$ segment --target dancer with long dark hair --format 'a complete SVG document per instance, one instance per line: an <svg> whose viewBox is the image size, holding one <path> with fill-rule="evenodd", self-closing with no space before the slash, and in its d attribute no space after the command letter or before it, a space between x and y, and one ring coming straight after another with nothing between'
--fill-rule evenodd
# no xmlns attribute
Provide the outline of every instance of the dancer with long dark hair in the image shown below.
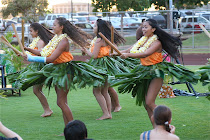
<svg viewBox="0 0 210 140"><path fill-rule="evenodd" d="M37 54L37 52L41 51L42 48L49 43L49 42L52 38L52 34L46 31L46 29L42 27L43 26L38 23L32 23L30 26L30 33L33 39L32 43L28 46L30 47L24 47L25 51L26 50L28 51L25 53L33 55ZM44 113L40 116L42 117L46 117L51 116L51 115L53 112L50 108L46 98L42 91L43 86L42 84L38 84L33 86L33 91L35 95L36 95L40 102L44 110ZM33 69L39 71L44 65L44 63L31 63L29 67L33 67L36 69ZM39 53L38 54L39 56Z"/></svg>
<svg viewBox="0 0 210 140"><path fill-rule="evenodd" d="M71 110L68 105L67 99L67 95L70 88L76 88L74 84L79 84L78 87L85 87L85 85L95 85L104 83L104 78L100 74L96 73L97 69L95 69L86 63L84 62L79 62L79 63L71 61L73 58L72 54L69 52L70 46L69 42L74 42L81 46L81 47L90 45L86 40L89 39L89 35L79 29L73 25L67 20L64 18L56 18L53 24L53 28L55 35L45 47L41 51L37 51L36 55L42 55L40 56L36 56L26 55L22 56L27 60L32 62L49 63L44 66L40 71L36 72L28 71L30 72L25 73L26 77L21 83L21 89L25 90L25 89L38 83L44 83L48 87L54 87L57 95L57 105L61 108L63 116L65 126L69 121L73 120L73 116Z"/></svg>
<svg viewBox="0 0 210 140"><path fill-rule="evenodd" d="M122 73L123 69L118 68L124 66L118 62L114 59L109 57L110 52L111 48L110 47L101 37L98 33L100 32L109 40L111 40L111 28L110 23L101 19L98 19L95 24L93 29L95 34L96 34L96 37L91 43L92 46L90 51L84 48L83 51L84 52L91 57L95 59L91 60L90 59L90 63L96 66L99 66L105 68L110 75L113 75L121 71ZM118 97L116 92L111 87L109 88L109 84L106 76L106 80L104 84L105 85L95 88L93 88L93 93L102 110L103 114L98 120L110 119L112 118L111 111L111 101L110 96L114 96L116 95L117 96L112 99L117 99L119 103ZM115 31L114 34L114 42L117 46L118 45L125 42L124 38L121 36ZM116 112L120 110L122 106L118 106L120 107L115 109ZM109 96L108 91L108 87L110 91L111 90L112 90Z"/></svg>
<svg viewBox="0 0 210 140"><path fill-rule="evenodd" d="M182 44L180 39L178 37L174 37L162 30L158 25L156 21L152 19L147 19L143 24L142 30L144 35L141 39L136 42L133 46L128 49L120 52L122 53L121 58L125 59L129 57L140 58L141 64L137 66L127 74L116 75L116 79L112 81L112 86L122 85L118 88L120 93L131 92L133 97L136 97L136 102L139 106L143 102L146 110L150 119L153 113L154 108L156 107L155 100L158 93L162 85L164 77L164 72L174 76L178 79L183 82L196 82L200 78L191 71L180 65L175 65L171 63L167 62L163 62L162 55L162 50L164 50L170 55L174 58L177 59L179 55L178 47ZM154 126L152 120L151 122Z"/></svg>

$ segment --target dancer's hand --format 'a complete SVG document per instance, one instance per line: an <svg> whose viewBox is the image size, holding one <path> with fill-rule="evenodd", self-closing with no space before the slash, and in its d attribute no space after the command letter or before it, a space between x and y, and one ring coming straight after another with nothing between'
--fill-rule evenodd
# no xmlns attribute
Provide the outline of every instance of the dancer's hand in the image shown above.
<svg viewBox="0 0 210 140"><path fill-rule="evenodd" d="M129 57L129 53L122 53L122 55L120 57L123 59L125 59Z"/></svg>
<svg viewBox="0 0 210 140"><path fill-rule="evenodd" d="M81 48L81 51L86 54L87 54L87 49L85 48Z"/></svg>
<svg viewBox="0 0 210 140"><path fill-rule="evenodd" d="M112 52L114 53L110 53L111 58L112 56L116 56L120 55L116 52Z"/></svg>
<svg viewBox="0 0 210 140"><path fill-rule="evenodd" d="M28 47L24 46L23 45L24 50L28 50Z"/></svg>
<svg viewBox="0 0 210 140"><path fill-rule="evenodd" d="M169 125L170 129L170 132L173 134L175 134L175 126L171 125Z"/></svg>
<svg viewBox="0 0 210 140"><path fill-rule="evenodd" d="M26 62L28 59L28 58L27 54L24 55L23 53L22 56Z"/></svg>

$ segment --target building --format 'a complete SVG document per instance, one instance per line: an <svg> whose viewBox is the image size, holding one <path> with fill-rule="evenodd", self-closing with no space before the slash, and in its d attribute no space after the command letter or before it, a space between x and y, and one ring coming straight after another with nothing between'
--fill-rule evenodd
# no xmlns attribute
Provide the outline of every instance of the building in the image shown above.
<svg viewBox="0 0 210 140"><path fill-rule="evenodd" d="M91 5L92 4L86 3L75 3L74 1L73 5L73 9L72 8L71 6L71 2L67 2L69 3L64 3L60 4L52 5L52 9L53 13L57 14L58 13L71 13L72 10L73 10L73 12L73 13L84 12L92 12L93 8Z"/></svg>

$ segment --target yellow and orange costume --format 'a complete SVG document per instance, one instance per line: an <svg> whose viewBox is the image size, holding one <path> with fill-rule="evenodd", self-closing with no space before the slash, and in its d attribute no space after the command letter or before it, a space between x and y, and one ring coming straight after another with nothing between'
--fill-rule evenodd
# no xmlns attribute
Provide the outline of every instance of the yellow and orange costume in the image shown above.
<svg viewBox="0 0 210 140"><path fill-rule="evenodd" d="M100 69L100 70L85 62L77 61L72 61L73 57L71 53L69 52L62 52L62 54L53 62L45 65L44 67L37 71L32 70L34 69L29 68L22 72L18 78L18 79L22 79L19 82L19 87L23 90L25 90L31 86L42 83L49 88L55 86L66 89L66 88L75 89L76 87L81 88L83 88L87 86L99 86L103 84L105 82L104 75L106 75L106 72ZM52 55L56 48L58 44L63 38L67 38L71 44L71 41L66 34L63 34L58 36L56 34L53 38L42 50L40 53L42 57L48 57ZM24 76L24 78L20 78Z"/></svg>
<svg viewBox="0 0 210 140"><path fill-rule="evenodd" d="M120 93L122 93L131 92L133 97L136 97L136 104L138 105L142 105L142 102L145 106L145 96L147 93L148 88L152 79L155 78L163 78L164 80L164 73L167 73L168 75L176 77L179 81L184 82L189 81L187 82L197 83L197 82L200 77L192 71L189 70L183 66L179 64L175 64L167 62L163 62L162 55L161 53L156 52L145 58L140 58L141 64L138 65L133 69L128 72L120 74L116 74L114 79L112 79L111 84L111 86L119 86L118 89ZM151 38L143 37L138 41L137 42L130 51L130 53L142 53L147 50L154 41L158 39L156 35L153 35Z"/></svg>

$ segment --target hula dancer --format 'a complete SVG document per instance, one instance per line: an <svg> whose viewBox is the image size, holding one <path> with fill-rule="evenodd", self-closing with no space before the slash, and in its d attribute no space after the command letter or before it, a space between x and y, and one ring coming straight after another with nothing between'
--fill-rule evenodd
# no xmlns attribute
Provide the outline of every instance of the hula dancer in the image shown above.
<svg viewBox="0 0 210 140"><path fill-rule="evenodd" d="M29 87L37 83L43 83L50 88L54 85L57 96L57 105L61 108L65 125L70 121L73 120L73 116L67 102L67 95L70 88L75 88L74 84L78 84L79 82L78 88L85 87L86 83L90 85L96 85L104 82L104 78L100 74L96 73L97 69L95 69L86 63L70 62L73 58L72 54L69 51L70 48L69 41L75 41L78 45L82 46L86 46L90 45L85 41L90 37L86 33L82 31L77 28L64 18L56 18L53 25L53 29L55 34L56 34L47 45L43 48L41 52L40 51L41 56L35 56L27 55L23 56L26 60L34 62L51 63L45 65L40 71L36 72L30 72L26 73L26 78L22 82L21 89L25 90Z"/></svg>
<svg viewBox="0 0 210 140"><path fill-rule="evenodd" d="M84 48L81 50L91 57L95 59L91 59L89 63L93 64L93 65L101 67L106 69L109 74L109 75L113 75L119 72L122 72L124 67L121 63L112 58L108 57L110 53L110 46L108 46L106 42L102 39L98 33L100 32L110 40L111 40L111 31L110 26L108 22L100 19L98 19L95 24L93 30L97 37L92 40L91 45L92 46L90 51ZM106 80L103 86L94 87L93 89L93 93L102 110L103 114L100 118L96 119L99 120L110 119L112 118L111 111L111 101L109 93L108 95L108 91L109 85L110 87L106 76ZM115 32L115 34L114 43L118 45L125 42L124 38L119 35L119 34ZM122 108L120 107L115 109L116 112L120 110ZM110 94L114 94L112 96L117 94L118 93L110 92ZM117 95L117 99L118 101L118 97ZM114 89L109 88L112 90ZM116 99L116 97L113 98Z"/></svg>
<svg viewBox="0 0 210 140"><path fill-rule="evenodd" d="M30 33L33 38L33 40L29 47L24 47L25 50L27 50L27 54L35 55L40 55L40 53L39 53L44 46L47 45L52 38L52 35L47 32L39 23L32 23L30 26ZM42 91L43 86L42 84L38 84L33 86L33 91L35 95L36 95L40 102L44 110L44 113L40 116L42 117L46 117L51 116L51 115L53 112L50 108L46 98ZM44 65L44 63L32 63L31 62L30 67L34 67L38 68L35 70L39 71Z"/></svg>
<svg viewBox="0 0 210 140"><path fill-rule="evenodd" d="M121 58L126 58L131 57L136 58L140 58L141 64L137 66L132 70L128 73L118 74L115 77L112 84L113 86L122 85L118 87L120 93L131 92L132 90L132 96L135 97L136 95L136 102L139 106L143 102L146 110L150 119L153 113L154 108L156 107L155 100L158 93L162 85L164 76L164 72L166 72L170 75L172 75L182 82L196 82L200 78L191 71L180 65L176 65L168 62L163 62L162 55L162 48L168 53L176 60L179 55L178 48L181 44L181 40L178 38L172 36L159 28L156 21L151 19L147 19L143 24L142 30L144 35L141 39L130 48L120 52L122 53ZM154 127L154 122L150 121L153 125Z"/></svg>

